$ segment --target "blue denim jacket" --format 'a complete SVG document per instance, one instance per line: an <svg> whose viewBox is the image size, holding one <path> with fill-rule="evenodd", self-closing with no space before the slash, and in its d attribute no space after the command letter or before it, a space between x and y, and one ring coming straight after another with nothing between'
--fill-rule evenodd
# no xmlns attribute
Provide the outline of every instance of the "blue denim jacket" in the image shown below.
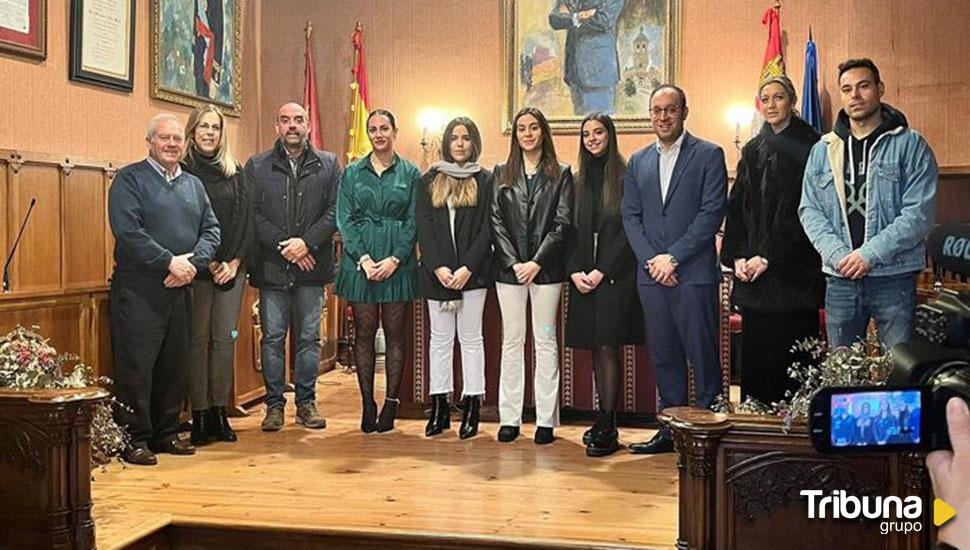
<svg viewBox="0 0 970 550"><path fill-rule="evenodd" d="M871 149L867 182L865 239L859 253L871 266L870 276L886 276L918 271L925 267L925 239L934 217L938 169L934 155L923 137L918 133L902 125L879 136ZM837 267L842 258L852 252L850 232L847 220L844 170L844 141L832 131L824 136L811 150L805 172L798 214L805 232L822 257L822 270L827 274L840 277Z"/></svg>

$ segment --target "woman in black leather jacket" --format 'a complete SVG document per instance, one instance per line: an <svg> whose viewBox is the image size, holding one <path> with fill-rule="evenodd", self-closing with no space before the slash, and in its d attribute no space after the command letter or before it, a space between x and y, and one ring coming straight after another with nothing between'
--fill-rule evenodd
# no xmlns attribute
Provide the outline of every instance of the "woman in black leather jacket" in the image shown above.
<svg viewBox="0 0 970 550"><path fill-rule="evenodd" d="M556 328L562 283L565 279L564 259L565 247L572 230L572 174L569 166L558 162L548 123L539 109L527 107L517 113L513 121L513 133L508 161L495 167L491 215L494 234L496 289L503 320L503 339L499 398L500 428L497 439L502 442L511 442L519 435L524 397L525 377L524 347L526 330L526 304L531 301L531 320L535 345L535 364L536 444L548 444L554 440L553 428L558 425L559 373L557 332Z"/></svg>

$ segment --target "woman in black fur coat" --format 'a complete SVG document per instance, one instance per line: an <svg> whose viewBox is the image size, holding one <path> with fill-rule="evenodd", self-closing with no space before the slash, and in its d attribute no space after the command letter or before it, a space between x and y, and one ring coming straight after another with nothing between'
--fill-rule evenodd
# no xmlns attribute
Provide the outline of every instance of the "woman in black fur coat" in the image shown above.
<svg viewBox="0 0 970 550"><path fill-rule="evenodd" d="M731 190L721 257L722 263L734 269L733 301L742 310L741 363L741 399L749 396L768 404L784 398L786 389L797 390L797 383L788 376L787 370L794 360L806 360L802 354L791 354L791 348L798 340L819 336L819 309L823 304L825 290L820 257L806 236L797 215L806 163L811 148L819 139L819 134L793 111L797 95L788 77L778 76L763 84L759 92L765 122L760 132L745 145L738 166L736 179Z"/></svg>

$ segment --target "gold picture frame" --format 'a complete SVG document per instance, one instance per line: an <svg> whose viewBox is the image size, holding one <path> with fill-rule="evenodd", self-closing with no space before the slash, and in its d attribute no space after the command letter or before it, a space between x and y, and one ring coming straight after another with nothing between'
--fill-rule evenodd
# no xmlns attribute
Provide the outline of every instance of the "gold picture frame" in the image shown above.
<svg viewBox="0 0 970 550"><path fill-rule="evenodd" d="M242 29L243 23L242 0L211 0L205 3L193 0L150 0L150 13L152 98L194 107L206 104L218 105L227 116L240 116L242 111Z"/></svg>

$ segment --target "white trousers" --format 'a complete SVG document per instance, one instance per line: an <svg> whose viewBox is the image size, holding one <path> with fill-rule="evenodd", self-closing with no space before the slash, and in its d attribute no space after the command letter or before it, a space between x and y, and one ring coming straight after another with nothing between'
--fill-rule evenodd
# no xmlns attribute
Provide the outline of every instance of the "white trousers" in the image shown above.
<svg viewBox="0 0 970 550"><path fill-rule="evenodd" d="M430 323L429 354L430 366L430 394L448 394L454 390L453 375L453 355L456 330L461 351L462 365L462 396L485 395L485 364L484 343L482 329L484 307L488 289L476 289L462 292L462 302L458 311L443 311L439 308L443 302L428 299Z"/></svg>
<svg viewBox="0 0 970 550"><path fill-rule="evenodd" d="M534 389L537 427L554 427L559 425L559 371L557 337L557 321L562 283L519 285L496 283L496 290L502 316L503 335L499 400L500 424L507 426L521 426L525 384L525 361L526 305L531 300L531 318L535 347Z"/></svg>

